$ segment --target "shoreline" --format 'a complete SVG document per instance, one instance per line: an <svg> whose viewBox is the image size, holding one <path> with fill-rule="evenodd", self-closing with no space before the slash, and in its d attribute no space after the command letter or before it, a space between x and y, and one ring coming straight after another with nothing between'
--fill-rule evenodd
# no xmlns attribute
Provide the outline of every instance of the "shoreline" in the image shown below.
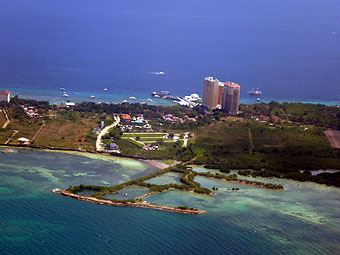
<svg viewBox="0 0 340 255"><path fill-rule="evenodd" d="M146 208L157 210L169 211L174 212L188 214L201 214L206 213L206 211L191 209L182 209L175 207L168 206L151 203L143 201L144 202L138 202L134 203L130 202L122 203L124 202L114 202L110 200L102 199L74 194L70 192L62 190L53 190L54 193L58 193L64 196L74 198L85 201L96 203L100 205L105 204L105 205L133 207Z"/></svg>
<svg viewBox="0 0 340 255"><path fill-rule="evenodd" d="M88 153L91 154L99 155L109 157L114 157L126 159L132 159L144 162L155 167L159 169L164 169L178 163L176 160L173 165L168 165L162 162L155 159L149 159L141 157L127 156L119 154L115 154L115 153L112 154L104 152L91 151L85 150L81 150L66 148L58 148L46 146L25 145L7 144L0 144L0 147L18 148L25 149L32 149L45 151L58 152L74 152L82 154Z"/></svg>
<svg viewBox="0 0 340 255"><path fill-rule="evenodd" d="M66 101L66 99L72 102L88 102L101 103L107 102L115 104L120 104L123 100L127 100L131 103L140 103L147 102L147 100L150 96L151 92L146 94L142 94L138 95L136 100L131 100L128 98L132 95L126 93L118 94L112 94L109 92L99 91L95 93L87 91L81 92L69 90L70 98L63 98L61 91L57 88L54 90L44 90L44 94L39 90L34 90L33 94L30 90L23 88L18 88L13 90L13 95L19 95L20 98L27 99L42 100L49 101L50 104L59 104ZM321 99L304 99L300 100L294 99L290 99L272 98L263 96L260 102L256 101L256 97L248 95L245 95L240 98L240 103L243 104L269 103L273 101L280 103L286 102L291 103L319 104L321 104L328 106L333 106L340 105L340 99L331 99L327 100ZM176 105L170 100L156 99L155 98L152 103L148 102L148 104L152 105L167 106L172 105ZM95 95L95 99L91 99L91 95ZM186 95L177 95L183 97ZM5 87L2 89L6 89Z"/></svg>

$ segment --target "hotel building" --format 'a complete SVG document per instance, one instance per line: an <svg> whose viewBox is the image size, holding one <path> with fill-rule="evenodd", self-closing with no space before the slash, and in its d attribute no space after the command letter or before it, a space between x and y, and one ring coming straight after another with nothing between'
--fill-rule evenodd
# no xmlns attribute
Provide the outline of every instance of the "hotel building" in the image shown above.
<svg viewBox="0 0 340 255"><path fill-rule="evenodd" d="M222 109L230 114L237 114L237 113L239 110L240 87L238 84L230 82L226 82L223 91L223 98Z"/></svg>
<svg viewBox="0 0 340 255"><path fill-rule="evenodd" d="M218 103L218 96L219 80L216 79L212 77L207 77L204 79L203 86L203 104L211 108L216 108L216 107Z"/></svg>

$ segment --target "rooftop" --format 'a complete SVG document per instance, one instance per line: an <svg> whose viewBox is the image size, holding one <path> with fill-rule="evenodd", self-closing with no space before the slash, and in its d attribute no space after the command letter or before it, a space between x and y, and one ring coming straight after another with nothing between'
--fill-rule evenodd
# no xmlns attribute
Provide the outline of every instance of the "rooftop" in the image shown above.
<svg viewBox="0 0 340 255"><path fill-rule="evenodd" d="M240 85L232 82L226 82L225 85L230 87L239 88L240 88Z"/></svg>
<svg viewBox="0 0 340 255"><path fill-rule="evenodd" d="M2 90L4 91L0 91L0 95L9 95L10 93L10 91L6 90Z"/></svg>

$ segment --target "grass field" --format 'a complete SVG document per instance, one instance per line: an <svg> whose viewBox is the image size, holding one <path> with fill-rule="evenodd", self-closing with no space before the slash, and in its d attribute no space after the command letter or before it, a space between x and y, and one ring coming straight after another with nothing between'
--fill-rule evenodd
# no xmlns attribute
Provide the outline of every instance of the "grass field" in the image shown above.
<svg viewBox="0 0 340 255"><path fill-rule="evenodd" d="M3 111L1 109L0 112L0 129L6 121L6 119Z"/></svg>
<svg viewBox="0 0 340 255"><path fill-rule="evenodd" d="M132 140L133 139L135 140L146 144L151 143L155 143L160 141L163 142L168 143L172 143L176 142L175 140L171 139L164 138L164 136L168 135L168 133L162 132L155 132L151 133L125 133L122 135L122 139L127 139L140 145L140 143L138 143ZM139 137L139 139L136 138Z"/></svg>
<svg viewBox="0 0 340 255"><path fill-rule="evenodd" d="M138 137L136 136L143 137L162 137L168 134L169 133L161 132L155 132L151 133L124 133L122 137Z"/></svg>
<svg viewBox="0 0 340 255"><path fill-rule="evenodd" d="M56 118L45 121L44 125L32 143L33 145L54 147L59 148L66 148L88 150L94 150L95 135L90 135L91 129L99 125L97 123L98 119L87 117L81 117L79 113L73 113L71 118L62 114L58 114ZM5 143L9 137L13 134L13 130L19 130L19 131L8 144L17 144L17 139L21 137L29 138L31 141L44 122L40 119L35 119L31 118L22 120L13 119L6 130L0 132L0 142Z"/></svg>

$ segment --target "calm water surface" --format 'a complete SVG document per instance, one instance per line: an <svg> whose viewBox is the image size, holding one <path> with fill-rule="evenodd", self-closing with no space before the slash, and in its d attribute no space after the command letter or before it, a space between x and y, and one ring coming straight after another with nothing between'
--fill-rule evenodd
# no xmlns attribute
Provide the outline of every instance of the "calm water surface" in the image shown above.
<svg viewBox="0 0 340 255"><path fill-rule="evenodd" d="M273 100L319 102L334 104L340 102L340 0L242 0L236 1L214 0L148 0L144 1L126 0L74 1L13 0L0 2L0 89L6 88L22 96L50 100L53 104L65 100L58 88L65 87L71 101L91 100L90 96L95 95L95 101L119 102L132 96L136 97L138 102L146 101L152 91L169 90L175 95L182 96L195 92L202 94L202 79L207 76L214 76L223 81L230 80L241 84L241 98L243 102L255 103L257 99L246 94L253 87L261 87L263 94L263 101ZM154 103L165 104L170 102L156 100ZM157 75L161 70L166 75ZM104 92L104 88L108 88L108 92Z"/></svg>
<svg viewBox="0 0 340 255"><path fill-rule="evenodd" d="M172 191L149 197L148 201L172 205L186 205L208 211L202 215L185 215L148 209L105 206L72 199L52 193L53 188L63 188L80 183L104 185L112 185L156 171L152 166L134 160L109 157L102 157L89 154L66 153L19 149L15 149L15 154L0 154L0 254L88 254L90 250L92 254L319 254L340 254L340 190L320 185L290 181L272 180L284 185L286 190L282 192L262 189L251 186L223 182L201 177L197 177L204 187L217 186L219 189L214 197L177 191ZM239 187L240 191L231 191L231 187ZM132 195L140 192L134 189Z"/></svg>

